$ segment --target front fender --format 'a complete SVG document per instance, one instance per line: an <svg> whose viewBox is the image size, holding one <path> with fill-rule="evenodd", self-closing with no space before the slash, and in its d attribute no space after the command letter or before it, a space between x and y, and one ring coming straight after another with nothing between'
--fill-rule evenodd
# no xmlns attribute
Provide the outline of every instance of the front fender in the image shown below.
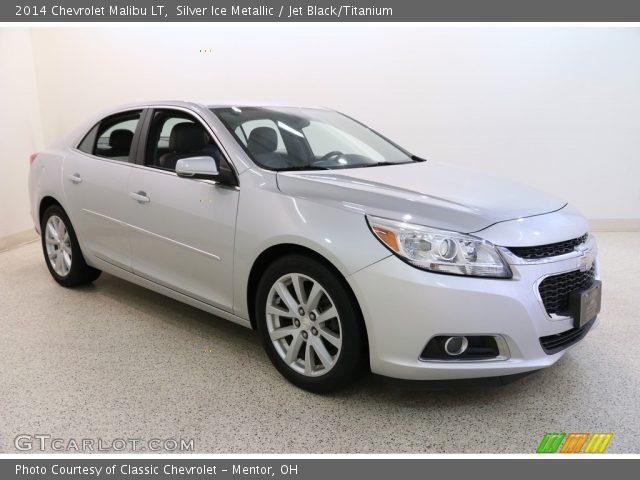
<svg viewBox="0 0 640 480"><path fill-rule="evenodd" d="M389 251L380 244L370 231L363 213L338 208L300 197L287 196L280 192L274 184L268 181L256 186L241 182L241 192L237 219L234 258L234 313L248 320L247 287L252 267L258 257L266 250L276 245L291 244L307 248L327 259L345 278L362 269L390 255Z"/></svg>

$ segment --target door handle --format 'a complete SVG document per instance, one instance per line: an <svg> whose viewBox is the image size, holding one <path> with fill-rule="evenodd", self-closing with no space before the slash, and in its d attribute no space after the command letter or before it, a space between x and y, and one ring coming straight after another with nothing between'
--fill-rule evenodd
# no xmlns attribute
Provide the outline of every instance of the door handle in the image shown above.
<svg viewBox="0 0 640 480"><path fill-rule="evenodd" d="M150 199L144 191L140 191L136 192L130 192L130 197L137 201L137 202L141 204L148 203L150 202Z"/></svg>
<svg viewBox="0 0 640 480"><path fill-rule="evenodd" d="M74 174L68 176L68 178L72 183L77 184L82 183L82 179L80 175L78 173L74 173Z"/></svg>

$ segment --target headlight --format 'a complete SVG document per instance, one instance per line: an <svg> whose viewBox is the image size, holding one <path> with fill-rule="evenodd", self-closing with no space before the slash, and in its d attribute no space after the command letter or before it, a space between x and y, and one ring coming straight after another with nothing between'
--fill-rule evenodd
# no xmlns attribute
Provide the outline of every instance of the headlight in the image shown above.
<svg viewBox="0 0 640 480"><path fill-rule="evenodd" d="M367 220L374 234L389 249L404 260L418 268L435 272L462 275L503 278L511 278L512 274L510 268L504 261L494 245L485 240L469 235L426 227L367 215Z"/></svg>

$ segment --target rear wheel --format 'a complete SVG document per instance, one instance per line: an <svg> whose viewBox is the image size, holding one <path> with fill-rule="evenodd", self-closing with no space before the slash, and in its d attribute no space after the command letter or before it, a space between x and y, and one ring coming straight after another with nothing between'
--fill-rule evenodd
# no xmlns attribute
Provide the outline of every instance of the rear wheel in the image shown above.
<svg viewBox="0 0 640 480"><path fill-rule="evenodd" d="M318 393L328 392L340 388L355 379L362 370L365 350L364 331L359 311L342 280L338 278L335 273L320 262L302 255L291 255L278 260L268 267L258 285L255 314L259 331L265 348L272 362L283 376L299 387Z"/></svg>
<svg viewBox="0 0 640 480"><path fill-rule="evenodd" d="M100 276L101 271L87 265L84 259L72 225L63 209L57 205L52 205L45 210L41 222L41 237L43 251L48 269L55 280L60 284L66 287L72 287L92 282Z"/></svg>

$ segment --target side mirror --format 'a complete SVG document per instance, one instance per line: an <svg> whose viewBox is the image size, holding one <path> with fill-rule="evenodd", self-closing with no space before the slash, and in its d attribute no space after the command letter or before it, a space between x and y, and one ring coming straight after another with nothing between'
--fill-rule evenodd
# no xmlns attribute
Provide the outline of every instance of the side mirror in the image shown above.
<svg viewBox="0 0 640 480"><path fill-rule="evenodd" d="M211 156L196 156L178 160L176 164L175 171L178 176L182 177L198 179L203 179L218 180L219 172L215 161Z"/></svg>

